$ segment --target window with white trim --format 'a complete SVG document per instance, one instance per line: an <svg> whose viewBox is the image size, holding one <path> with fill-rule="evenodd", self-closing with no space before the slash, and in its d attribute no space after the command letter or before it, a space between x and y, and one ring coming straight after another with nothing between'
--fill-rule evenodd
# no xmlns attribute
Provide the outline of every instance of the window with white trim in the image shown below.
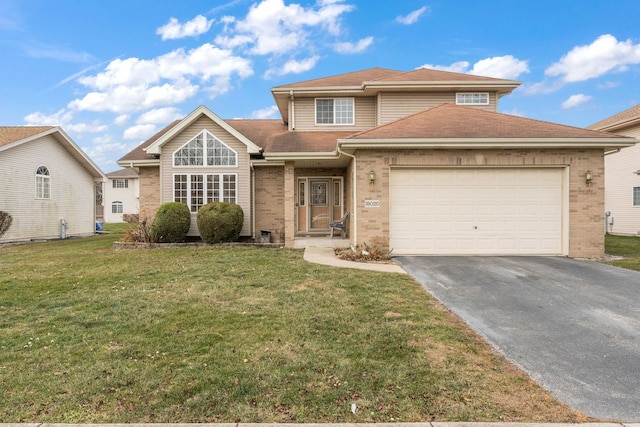
<svg viewBox="0 0 640 427"><path fill-rule="evenodd" d="M178 174L174 175L174 201L184 203L188 205L191 212L196 213L200 207L211 202L222 202L237 203L237 174L229 174L222 173L218 174Z"/></svg>
<svg viewBox="0 0 640 427"><path fill-rule="evenodd" d="M128 188L128 179L118 178L114 179L113 178L113 183L112 185L114 189L117 188Z"/></svg>
<svg viewBox="0 0 640 427"><path fill-rule="evenodd" d="M333 98L329 99L323 98L318 98L315 101L316 114L315 112L316 124L349 125L354 125L354 98Z"/></svg>
<svg viewBox="0 0 640 427"><path fill-rule="evenodd" d="M633 206L640 206L640 187L633 187Z"/></svg>
<svg viewBox="0 0 640 427"><path fill-rule="evenodd" d="M456 104L461 105L489 105L489 93L456 93Z"/></svg>
<svg viewBox="0 0 640 427"><path fill-rule="evenodd" d="M207 131L203 131L173 153L173 165L178 167L183 166L237 166L237 153L231 148L216 137Z"/></svg>
<svg viewBox="0 0 640 427"><path fill-rule="evenodd" d="M39 166L36 171L35 178L35 199L51 199L51 182L49 170L46 166Z"/></svg>
<svg viewBox="0 0 640 427"><path fill-rule="evenodd" d="M115 214L122 214L123 212L123 202L119 201L116 201L112 202L112 213Z"/></svg>

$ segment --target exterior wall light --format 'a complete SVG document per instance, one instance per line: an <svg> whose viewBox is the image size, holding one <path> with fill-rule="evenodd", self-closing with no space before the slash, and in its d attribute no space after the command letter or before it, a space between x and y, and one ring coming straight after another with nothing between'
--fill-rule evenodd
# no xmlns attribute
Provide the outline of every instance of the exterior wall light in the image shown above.
<svg viewBox="0 0 640 427"><path fill-rule="evenodd" d="M372 169L369 173L369 180L372 185L374 183L376 178L375 173Z"/></svg>
<svg viewBox="0 0 640 427"><path fill-rule="evenodd" d="M587 171L585 175L585 181L587 185L590 185L593 179L593 175L592 175L591 171Z"/></svg>

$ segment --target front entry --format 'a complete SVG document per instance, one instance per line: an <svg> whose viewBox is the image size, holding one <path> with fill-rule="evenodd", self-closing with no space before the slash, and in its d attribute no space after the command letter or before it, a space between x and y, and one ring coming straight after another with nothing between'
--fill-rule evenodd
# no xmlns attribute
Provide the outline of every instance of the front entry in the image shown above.
<svg viewBox="0 0 640 427"><path fill-rule="evenodd" d="M330 223L342 216L342 207L343 203L342 198L342 178L330 177L309 177L305 178L298 178L297 193L297 222L298 226L297 231L303 233L325 233L330 231Z"/></svg>

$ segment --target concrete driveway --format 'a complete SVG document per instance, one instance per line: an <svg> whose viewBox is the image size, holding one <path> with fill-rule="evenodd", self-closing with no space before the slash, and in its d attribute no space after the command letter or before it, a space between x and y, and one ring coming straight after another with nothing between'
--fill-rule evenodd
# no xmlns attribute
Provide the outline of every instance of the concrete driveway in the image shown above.
<svg viewBox="0 0 640 427"><path fill-rule="evenodd" d="M640 273L591 262L558 257L395 257L395 261L425 286L427 290L481 334L494 346L560 400L577 410L601 420L640 422Z"/></svg>

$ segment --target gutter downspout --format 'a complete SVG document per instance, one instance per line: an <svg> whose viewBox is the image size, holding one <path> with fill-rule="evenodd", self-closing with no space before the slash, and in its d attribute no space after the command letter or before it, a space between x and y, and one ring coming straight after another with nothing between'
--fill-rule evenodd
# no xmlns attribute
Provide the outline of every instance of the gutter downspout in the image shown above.
<svg viewBox="0 0 640 427"><path fill-rule="evenodd" d="M339 144L337 150L339 154L343 154L353 159L353 171L352 175L353 195L353 215L352 215L354 227L353 227L353 234L354 246L358 244L357 231L357 185L356 181L357 171L357 161L356 156L342 151L341 152Z"/></svg>
<svg viewBox="0 0 640 427"><path fill-rule="evenodd" d="M291 130L295 130L295 107L294 94L292 90L291 90L289 96L290 94L291 106L289 114L290 112L290 120Z"/></svg>
<svg viewBox="0 0 640 427"><path fill-rule="evenodd" d="M255 232L256 219L255 188L255 171L253 163L250 164L251 176L251 187L252 220L252 238L255 242L256 239Z"/></svg>

